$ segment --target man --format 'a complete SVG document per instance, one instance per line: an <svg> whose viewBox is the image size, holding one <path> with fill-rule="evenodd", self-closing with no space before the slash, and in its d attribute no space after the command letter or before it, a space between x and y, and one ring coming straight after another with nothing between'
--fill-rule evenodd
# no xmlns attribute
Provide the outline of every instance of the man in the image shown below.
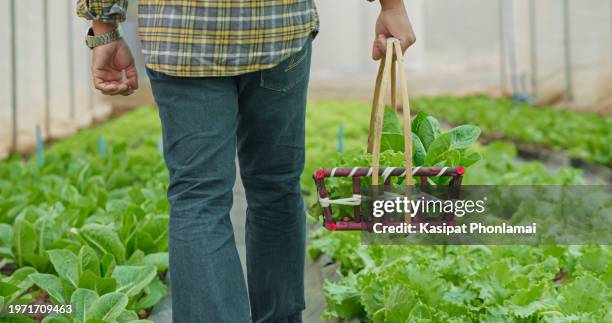
<svg viewBox="0 0 612 323"><path fill-rule="evenodd" d="M139 10L140 35L148 73L162 123L165 160L170 174L168 197L171 206L169 232L170 271L174 322L300 322L304 303L305 215L299 180L304 164L304 135L305 112L311 53L311 41L318 29L318 18L313 0L201 0L197 1L161 0L141 0ZM96 88L106 95L131 95L138 87L137 74L129 48L116 31L118 23L124 20L128 0L78 0L78 15L94 21L87 42L93 49L93 80ZM402 0L380 0L382 10L376 24L372 56L377 60L384 54L387 37L399 38L404 50L414 42L415 38ZM248 205L246 223L247 281L245 285L229 217L235 173L236 150Z"/></svg>

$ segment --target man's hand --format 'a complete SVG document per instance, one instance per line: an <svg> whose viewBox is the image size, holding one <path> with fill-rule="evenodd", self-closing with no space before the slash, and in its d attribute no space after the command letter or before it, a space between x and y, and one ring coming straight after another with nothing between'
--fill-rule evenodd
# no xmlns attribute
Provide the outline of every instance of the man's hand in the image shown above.
<svg viewBox="0 0 612 323"><path fill-rule="evenodd" d="M375 30L376 37L373 44L372 58L377 61L385 55L387 43L387 38L394 37L400 41L403 53L409 47L416 42L416 37L414 33L404 5L403 0L380 0L382 8L376 23Z"/></svg>
<svg viewBox="0 0 612 323"><path fill-rule="evenodd" d="M131 95L138 87L137 72L134 63L134 59L126 42L121 39L108 44L96 47L93 50L92 69L95 88L99 90L106 95ZM94 32L97 35L112 31L116 26L112 24L101 23L96 21L93 26ZM125 78L122 76L125 71Z"/></svg>

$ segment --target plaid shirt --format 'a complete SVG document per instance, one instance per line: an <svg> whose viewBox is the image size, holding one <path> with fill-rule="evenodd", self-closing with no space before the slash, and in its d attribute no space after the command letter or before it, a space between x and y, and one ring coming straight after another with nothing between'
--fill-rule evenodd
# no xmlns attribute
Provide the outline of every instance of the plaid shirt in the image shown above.
<svg viewBox="0 0 612 323"><path fill-rule="evenodd" d="M153 70L169 75L187 77L231 76L273 67L293 54L299 51L309 35L318 29L318 18L313 0L139 0L139 29L146 65ZM108 22L121 22L125 20L128 0L78 0L77 7L78 15L87 19Z"/></svg>

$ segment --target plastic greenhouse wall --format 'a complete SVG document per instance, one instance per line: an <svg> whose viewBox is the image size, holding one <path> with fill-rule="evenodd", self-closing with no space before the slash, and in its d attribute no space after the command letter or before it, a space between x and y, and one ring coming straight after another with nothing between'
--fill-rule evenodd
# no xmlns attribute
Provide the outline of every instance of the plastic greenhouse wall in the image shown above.
<svg viewBox="0 0 612 323"><path fill-rule="evenodd" d="M36 127L40 128L43 140L61 138L110 115L112 110L110 105L92 86L90 66L91 53L84 43L84 39L89 23L75 15L76 0L0 0L0 159L5 158L12 153L30 152L36 144ZM131 20L121 27L136 54L139 50L135 15L137 6L132 5L130 12ZM140 57L136 55L138 62Z"/></svg>
<svg viewBox="0 0 612 323"><path fill-rule="evenodd" d="M417 42L406 54L409 85L412 95L476 92L513 95L539 104L558 104L564 107L609 113L612 109L612 0L405 0L417 37ZM90 54L83 41L88 22L75 16L76 0L0 0L0 160L12 153L31 151L35 145L36 127L39 126L44 140L63 137L110 115L111 107L92 87L89 66ZM359 95L370 94L377 64L370 59L374 25L380 5L362 0L315 0L321 19L321 30L314 44L311 88L332 89L336 86L338 92ZM137 34L137 0L130 0L130 13L122 28L136 58L140 61ZM141 77L145 75L139 63Z"/></svg>
<svg viewBox="0 0 612 323"><path fill-rule="evenodd" d="M612 111L612 0L412 0L405 1L418 41L406 54L408 76L411 94L433 94L473 92L514 95L542 104L560 104L567 107L592 111ZM372 28L379 11L378 4L352 0L316 0L322 23L313 54L313 80L334 80L320 83L321 88L349 83L358 92L371 93L360 88L370 85L377 65L370 60Z"/></svg>

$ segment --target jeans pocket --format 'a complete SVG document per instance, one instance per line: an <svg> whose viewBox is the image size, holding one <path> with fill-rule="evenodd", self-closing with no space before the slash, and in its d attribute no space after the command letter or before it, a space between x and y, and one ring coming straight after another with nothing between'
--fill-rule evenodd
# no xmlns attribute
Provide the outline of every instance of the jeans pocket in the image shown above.
<svg viewBox="0 0 612 323"><path fill-rule="evenodd" d="M305 79L309 72L310 67L311 49L311 43L312 39L310 36L300 51L299 51L283 61L275 67L261 71L261 86L264 88L276 91L284 92L288 91L301 81Z"/></svg>

